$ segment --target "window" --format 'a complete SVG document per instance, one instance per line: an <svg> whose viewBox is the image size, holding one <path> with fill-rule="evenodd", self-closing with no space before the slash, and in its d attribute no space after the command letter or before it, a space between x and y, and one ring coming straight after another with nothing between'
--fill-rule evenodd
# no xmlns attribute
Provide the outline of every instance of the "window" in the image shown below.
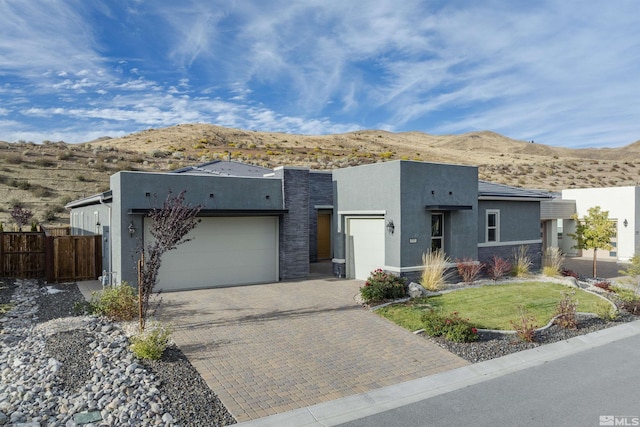
<svg viewBox="0 0 640 427"><path fill-rule="evenodd" d="M486 242L500 242L500 210L486 210Z"/></svg>
<svg viewBox="0 0 640 427"><path fill-rule="evenodd" d="M431 216L431 249L435 251L436 250L444 250L444 234L443 230L444 222L444 214L440 213L433 213Z"/></svg>

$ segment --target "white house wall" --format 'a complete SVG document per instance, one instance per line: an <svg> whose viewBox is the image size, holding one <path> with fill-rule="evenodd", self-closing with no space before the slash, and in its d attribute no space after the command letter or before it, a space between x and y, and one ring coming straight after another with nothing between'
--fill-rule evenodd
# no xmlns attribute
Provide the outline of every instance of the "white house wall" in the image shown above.
<svg viewBox="0 0 640 427"><path fill-rule="evenodd" d="M639 242L640 238L638 228L640 221L638 215L640 211L639 198L640 187L627 187L596 188L582 189L568 189L562 191L562 200L575 200L577 216L581 218L588 214L589 209L596 206L600 206L601 210L609 212L609 218L617 222L617 260L628 261L636 252L640 252ZM627 226L623 225L626 219ZM565 240L571 240L567 236Z"/></svg>

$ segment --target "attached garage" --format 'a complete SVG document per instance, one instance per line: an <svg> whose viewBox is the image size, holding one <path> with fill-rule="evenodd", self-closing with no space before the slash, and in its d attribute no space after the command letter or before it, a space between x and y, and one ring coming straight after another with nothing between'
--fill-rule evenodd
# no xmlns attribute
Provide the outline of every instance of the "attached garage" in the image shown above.
<svg viewBox="0 0 640 427"><path fill-rule="evenodd" d="M367 279L371 271L385 266L385 229L383 217L352 217L346 219L348 245L347 260L347 277L363 280Z"/></svg>
<svg viewBox="0 0 640 427"><path fill-rule="evenodd" d="M170 291L209 288L221 286L275 282L279 280L278 261L278 216L249 216L245 217L204 217L189 236L192 240L163 255L157 286L157 290ZM152 239L148 229L150 220L145 219L145 240Z"/></svg>

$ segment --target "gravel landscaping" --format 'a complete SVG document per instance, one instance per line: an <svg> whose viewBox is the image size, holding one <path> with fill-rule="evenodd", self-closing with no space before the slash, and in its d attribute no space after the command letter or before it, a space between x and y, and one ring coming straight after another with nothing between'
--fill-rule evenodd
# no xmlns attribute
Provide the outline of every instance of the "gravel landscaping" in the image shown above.
<svg viewBox="0 0 640 427"><path fill-rule="evenodd" d="M474 363L499 357L547 344L564 340L621 324L621 323L636 320L635 316L628 314L621 314L614 322L606 321L590 316L578 315L578 328L574 330L561 328L555 324L544 330L536 332L534 343L519 340L515 334L508 334L478 331L479 340L471 343L457 343L446 340L440 337L425 336L425 339L429 339L444 348L470 362Z"/></svg>
<svg viewBox="0 0 640 427"><path fill-rule="evenodd" d="M177 346L170 346L159 361L142 361L135 358L129 348L128 329L121 324L93 316L76 316L73 307L85 299L75 284L47 285L37 280L0 279L0 304L11 304L11 310L0 317L0 425L55 426L157 426L225 426L236 422ZM605 321L592 316L579 315L577 330L565 329L555 325L536 333L535 342L522 342L514 334L479 331L479 341L471 343L455 343L438 338L425 337L470 362L475 363L614 326L635 319L633 315L623 313L614 321Z"/></svg>
<svg viewBox="0 0 640 427"><path fill-rule="evenodd" d="M0 304L11 302L13 310L0 317L0 373L0 425L26 423L39 426L122 426L221 426L234 424L235 420L178 348L172 346L166 350L161 360L145 362L136 359L129 349L128 337L120 325L93 316L74 316L74 303L85 300L75 284L59 284L48 286L36 280L0 279Z"/></svg>

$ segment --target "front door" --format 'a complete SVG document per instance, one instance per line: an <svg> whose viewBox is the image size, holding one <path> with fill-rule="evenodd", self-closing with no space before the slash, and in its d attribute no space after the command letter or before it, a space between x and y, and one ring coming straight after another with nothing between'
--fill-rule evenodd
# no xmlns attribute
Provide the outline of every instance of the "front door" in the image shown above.
<svg viewBox="0 0 640 427"><path fill-rule="evenodd" d="M439 250L444 251L444 213L431 213L431 250L434 251Z"/></svg>
<svg viewBox="0 0 640 427"><path fill-rule="evenodd" d="M317 258L320 260L331 259L331 214L325 213L319 213L317 220Z"/></svg>

